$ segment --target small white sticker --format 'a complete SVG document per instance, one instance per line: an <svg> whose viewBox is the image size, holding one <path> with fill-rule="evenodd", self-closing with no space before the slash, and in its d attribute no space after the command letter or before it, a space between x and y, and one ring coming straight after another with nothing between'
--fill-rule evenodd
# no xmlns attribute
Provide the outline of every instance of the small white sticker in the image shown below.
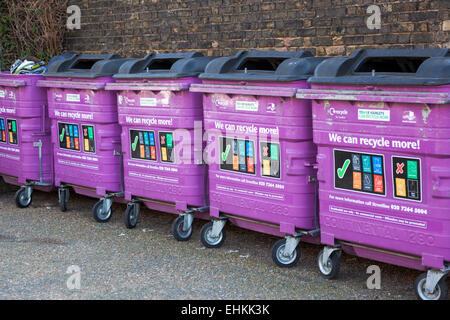
<svg viewBox="0 0 450 320"><path fill-rule="evenodd" d="M0 91L0 98L5 98L6 96L6 91Z"/></svg>
<svg viewBox="0 0 450 320"><path fill-rule="evenodd" d="M381 110L363 109L359 109L358 112L358 120L380 121L384 121L389 122L390 120L390 111L388 110Z"/></svg>
<svg viewBox="0 0 450 320"><path fill-rule="evenodd" d="M67 94L66 97L66 101L69 102L79 102L81 101L80 96L79 94Z"/></svg>
<svg viewBox="0 0 450 320"><path fill-rule="evenodd" d="M259 105L257 101L256 102L246 101L236 101L236 110L241 111L250 111L254 112L258 111L259 107Z"/></svg>
<svg viewBox="0 0 450 320"><path fill-rule="evenodd" d="M404 111L402 118L402 122L405 123L417 123L417 119L415 115L414 111Z"/></svg>
<svg viewBox="0 0 450 320"><path fill-rule="evenodd" d="M156 107L157 105L157 99L155 98L141 98L140 100L140 104L141 106Z"/></svg>

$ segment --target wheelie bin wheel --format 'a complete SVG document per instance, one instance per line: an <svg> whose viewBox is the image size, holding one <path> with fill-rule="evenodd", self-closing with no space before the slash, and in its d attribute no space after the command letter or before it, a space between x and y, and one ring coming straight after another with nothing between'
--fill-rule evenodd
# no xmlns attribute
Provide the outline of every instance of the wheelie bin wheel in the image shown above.
<svg viewBox="0 0 450 320"><path fill-rule="evenodd" d="M225 240L226 236L225 229L222 230L220 234L216 237L213 237L212 234L213 226L213 222L211 221L204 225L201 230L201 241L203 245L207 248L218 248L222 246Z"/></svg>
<svg viewBox="0 0 450 320"><path fill-rule="evenodd" d="M69 190L67 189L59 189L59 200L60 208L62 212L66 212L68 207L69 194Z"/></svg>
<svg viewBox="0 0 450 320"><path fill-rule="evenodd" d="M106 210L104 210L104 199L102 199L96 203L93 207L92 211L93 217L96 221L100 223L104 223L108 222L111 218L112 214L112 210L111 207L106 213Z"/></svg>
<svg viewBox="0 0 450 320"><path fill-rule="evenodd" d="M286 247L286 239L280 239L280 240L276 242L272 248L272 258L274 262L278 267L285 268L290 268L295 266L298 262L301 256L301 252L299 247L297 246L294 251L290 256L285 256L284 251Z"/></svg>
<svg viewBox="0 0 450 320"><path fill-rule="evenodd" d="M178 241L182 241L182 242L190 240L191 237L193 232L193 228L192 226L186 231L183 230L184 220L184 216L180 216L173 222L172 227L172 231L174 238Z"/></svg>
<svg viewBox="0 0 450 320"><path fill-rule="evenodd" d="M423 273L416 279L414 283L414 287L415 293L418 299L423 300L448 300L448 287L445 281L445 276L440 280L432 293L427 292L425 288L427 273Z"/></svg>
<svg viewBox="0 0 450 320"><path fill-rule="evenodd" d="M323 277L327 279L333 279L337 278L339 272L340 266L340 259L339 261L340 256L339 252L335 251L331 254L325 265L323 263L322 258L325 250L321 250L318 256L318 263L319 269Z"/></svg>
<svg viewBox="0 0 450 320"><path fill-rule="evenodd" d="M139 207L137 204L133 203L129 203L127 206L125 213L125 217L124 222L125 220L125 226L129 229L133 229L136 227L138 219L139 213Z"/></svg>
<svg viewBox="0 0 450 320"><path fill-rule="evenodd" d="M32 196L30 196L28 197L26 188L22 187L15 193L15 201L18 208L25 208L29 207L32 201Z"/></svg>

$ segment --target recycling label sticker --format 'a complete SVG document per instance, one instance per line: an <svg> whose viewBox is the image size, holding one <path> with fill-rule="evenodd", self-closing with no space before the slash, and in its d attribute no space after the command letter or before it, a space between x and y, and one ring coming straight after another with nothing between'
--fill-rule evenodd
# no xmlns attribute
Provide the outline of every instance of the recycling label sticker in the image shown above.
<svg viewBox="0 0 450 320"><path fill-rule="evenodd" d="M7 135L6 130L5 119L1 118L0 121L0 142L5 143L7 142Z"/></svg>
<svg viewBox="0 0 450 320"><path fill-rule="evenodd" d="M279 178L281 177L281 173L280 169L281 165L280 156L280 145L275 143L261 142L260 145L261 158L262 172L262 176L266 177Z"/></svg>
<svg viewBox="0 0 450 320"><path fill-rule="evenodd" d="M66 94L66 101L69 102L80 102L81 100L81 98L79 94Z"/></svg>
<svg viewBox="0 0 450 320"><path fill-rule="evenodd" d="M97 152L96 151L95 142L94 130L94 126L82 125L83 134L84 152L93 153Z"/></svg>
<svg viewBox="0 0 450 320"><path fill-rule="evenodd" d="M256 162L255 149L255 145L253 141L230 138L221 137L220 142L221 147L220 151L220 169L230 171L241 173L254 175L256 174L255 169Z"/></svg>
<svg viewBox="0 0 450 320"><path fill-rule="evenodd" d="M160 145L161 157L161 161L164 162L173 163L175 162L174 155L174 143L173 139L174 135L173 132L159 132Z"/></svg>
<svg viewBox="0 0 450 320"><path fill-rule="evenodd" d="M258 101L236 101L236 105L235 106L237 111L248 111L257 112L259 109L259 105Z"/></svg>
<svg viewBox="0 0 450 320"><path fill-rule="evenodd" d="M77 124L65 123L58 123L58 134L59 148L64 149L76 151L80 151L80 139L79 128Z"/></svg>
<svg viewBox="0 0 450 320"><path fill-rule="evenodd" d="M130 130L130 137L131 157L134 159L144 160L151 161L157 161L156 145L155 132L153 131L146 131Z"/></svg>
<svg viewBox="0 0 450 320"><path fill-rule="evenodd" d="M369 193L377 195L386 195L385 178L384 155L361 153L338 150L334 150L334 172L335 188L358 192Z"/></svg>
<svg viewBox="0 0 450 320"><path fill-rule="evenodd" d="M398 157L394 156L392 159L392 165L394 189L394 197L400 199L422 202L421 166L421 159L412 158Z"/></svg>
<svg viewBox="0 0 450 320"><path fill-rule="evenodd" d="M390 110L383 110L363 109L358 109L358 120L380 121L386 121L386 122L390 121Z"/></svg>

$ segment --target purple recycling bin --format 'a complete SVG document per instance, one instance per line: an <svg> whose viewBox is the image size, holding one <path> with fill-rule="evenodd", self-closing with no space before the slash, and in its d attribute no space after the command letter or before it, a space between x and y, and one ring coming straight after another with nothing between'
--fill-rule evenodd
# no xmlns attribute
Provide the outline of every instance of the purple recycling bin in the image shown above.
<svg viewBox="0 0 450 320"><path fill-rule="evenodd" d="M122 128L122 151L124 158L124 188L125 198L129 203L125 216L125 223L128 228L136 227L141 202L153 210L172 213L181 215L174 221L173 234L178 241L187 241L192 235L192 224L194 213L200 217L207 217L207 204L206 171L202 156L202 126L203 114L201 94L188 92L193 83L199 83L198 76L212 58L207 58L196 52L183 53L151 54L142 59L130 61L122 66L115 78L116 82L107 85L107 90L117 91L119 122Z"/></svg>
<svg viewBox="0 0 450 320"><path fill-rule="evenodd" d="M97 55L79 54L66 59L62 59L52 64L46 74L46 80L39 81L38 85L48 88L49 115L51 119L51 126L54 157L55 185L59 187L59 199L61 210L66 212L70 186L76 193L100 199L93 209L94 218L101 222L110 220L112 200L122 197L122 176L120 130L118 119L116 99L114 93L105 90L106 83L113 82L112 76L126 60L114 55Z"/></svg>
<svg viewBox="0 0 450 320"><path fill-rule="evenodd" d="M348 57L328 60L319 66L314 77L310 79L312 89L299 91L299 99L313 99L313 113L314 141L318 146L318 165L321 241L327 246L319 255L318 264L323 275L329 278L335 277L339 269L340 250L363 257L410 268L429 271L418 278L415 285L417 295L422 299L447 298L444 276L448 273L450 257L450 216L447 211L450 206L450 131L449 127L450 111L450 55L448 49L429 49L424 50L358 50Z"/></svg>
<svg viewBox="0 0 450 320"><path fill-rule="evenodd" d="M53 172L52 149L50 141L50 122L47 115L47 107L46 90L36 86L36 82L44 78L40 75L13 75L9 73L0 73L0 174L6 183L22 186L15 195L15 200L18 207L25 208L31 204L33 188L49 192L53 187Z"/></svg>
<svg viewBox="0 0 450 320"><path fill-rule="evenodd" d="M217 59L208 64L205 73L200 76L202 84L192 85L191 92L204 92L204 119L208 140L205 152L209 166L210 214L214 220L204 226L201 233L202 242L208 248L220 247L225 239L225 224L227 220L241 227L286 238L277 242L272 251L273 262L282 267L290 267L296 264L300 256L299 242L302 237L308 241L315 241L318 231L318 224L316 212L316 174L313 167L316 151L312 138L311 102L295 99L297 89L309 87L306 81L323 58L316 58L306 51L290 52L241 51L232 57Z"/></svg>

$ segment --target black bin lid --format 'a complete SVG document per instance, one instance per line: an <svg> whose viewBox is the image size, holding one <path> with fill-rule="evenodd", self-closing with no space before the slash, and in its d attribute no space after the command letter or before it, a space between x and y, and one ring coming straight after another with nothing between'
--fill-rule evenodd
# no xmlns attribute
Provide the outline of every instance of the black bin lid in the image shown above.
<svg viewBox="0 0 450 320"><path fill-rule="evenodd" d="M48 71L45 75L47 77L65 77L88 78L95 78L112 76L117 72L122 64L130 59L122 59L119 55L111 54L79 54L69 53L59 57L52 62L49 66Z"/></svg>
<svg viewBox="0 0 450 320"><path fill-rule="evenodd" d="M141 78L145 79L164 78L176 78L197 76L204 71L207 64L214 58L210 57L204 57L202 53L198 52L183 52L181 53L172 53L150 54L142 59L134 59L129 61L122 65L118 73L114 75L114 79L132 79Z"/></svg>
<svg viewBox="0 0 450 320"><path fill-rule="evenodd" d="M305 51L290 51L286 52L274 51L239 51L235 56L218 58L209 63L205 71L199 78L217 80L256 81L292 81L306 79L312 76L317 65L327 57L313 57L312 53Z"/></svg>
<svg viewBox="0 0 450 320"><path fill-rule="evenodd" d="M450 49L361 49L357 50L347 57L342 57L332 58L325 61L318 66L313 77L308 80L312 83L351 84L403 85L441 85L450 83Z"/></svg>

